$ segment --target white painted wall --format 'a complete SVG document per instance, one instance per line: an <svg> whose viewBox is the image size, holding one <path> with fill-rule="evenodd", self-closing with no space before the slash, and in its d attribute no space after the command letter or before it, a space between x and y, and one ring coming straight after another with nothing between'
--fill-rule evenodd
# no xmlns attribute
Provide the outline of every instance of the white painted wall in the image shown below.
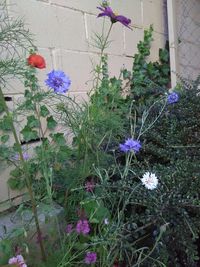
<svg viewBox="0 0 200 267"><path fill-rule="evenodd" d="M97 17L98 12L97 7L100 1L96 0L8 0L10 16L19 17L23 17L27 26L34 35L35 42L38 47L40 53L45 57L48 67L44 70L38 70L38 76L42 85L44 85L44 81L47 73L53 69L60 69L64 71L70 76L72 83L70 93L80 98L87 98L87 91L91 89L92 83L90 81L92 77L92 62L98 62L98 50L92 46L92 37L94 32L100 31L103 23L103 19ZM118 23L115 24L111 36L112 44L107 50L109 61L109 69L111 75L119 75L120 69L124 64L130 70L132 66L132 57L137 50L137 42L143 38L143 30L153 24L155 29L154 38L155 39L152 45L152 52L150 59L154 60L158 58L158 50L165 45L165 33L163 0L110 0L113 11L131 18L133 26L133 31L129 30ZM7 187L6 182L9 176L7 168L5 171L0 173L0 202L5 202L0 206L0 210L16 203L10 201L5 203L7 199L15 197L17 193L12 191ZM9 89L7 94L12 95L14 100L21 96L24 89L22 85L18 84L14 84Z"/></svg>

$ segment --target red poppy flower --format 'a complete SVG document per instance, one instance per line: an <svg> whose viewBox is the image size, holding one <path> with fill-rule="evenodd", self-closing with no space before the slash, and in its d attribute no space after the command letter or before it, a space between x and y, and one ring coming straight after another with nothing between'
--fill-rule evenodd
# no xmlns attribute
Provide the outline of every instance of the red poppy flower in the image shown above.
<svg viewBox="0 0 200 267"><path fill-rule="evenodd" d="M35 67L41 69L45 68L46 66L45 59L41 56L37 54L33 54L29 56L27 60L28 64L29 65L33 67Z"/></svg>

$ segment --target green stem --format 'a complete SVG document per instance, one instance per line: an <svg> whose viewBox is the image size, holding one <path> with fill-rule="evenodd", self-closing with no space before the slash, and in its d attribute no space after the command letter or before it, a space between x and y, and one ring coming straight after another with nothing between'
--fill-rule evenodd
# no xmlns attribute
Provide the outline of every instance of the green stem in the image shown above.
<svg viewBox="0 0 200 267"><path fill-rule="evenodd" d="M42 238L41 237L42 235L40 227L39 222L36 205L36 201L35 200L34 195L31 184L31 180L29 175L29 171L27 169L26 163L24 159L23 154L22 148L18 138L17 134L12 117L11 113L10 113L6 103L5 100L4 95L1 88L0 89L0 98L2 101L3 106L4 110L9 118L10 118L11 126L11 130L13 134L19 156L24 170L27 187L31 202L33 215L34 217L36 227L38 236L39 238L39 243L41 251L42 259L44 261L46 261L46 254Z"/></svg>
<svg viewBox="0 0 200 267"><path fill-rule="evenodd" d="M97 90L98 86L98 85L100 77L101 68L102 62L102 58L104 51L105 50L108 39L113 25L113 23L111 23L110 27L103 43L102 48L101 46L100 58L100 62L98 66L99 66L98 74L97 77L97 81L95 89L96 88Z"/></svg>
<svg viewBox="0 0 200 267"><path fill-rule="evenodd" d="M53 206L53 202L52 183L52 174L51 170L49 170L47 163L45 159L45 152L44 145L45 135L42 126L41 118L39 110L40 106L35 103L35 111L37 118L39 122L39 127L41 135L40 136L40 140L42 144L41 146L42 148L42 161L43 159L42 169L46 184L46 188L49 201L52 208L53 210L54 204ZM60 230L59 223L57 215L55 217L55 222L57 229L59 237L61 247L63 250L61 234Z"/></svg>

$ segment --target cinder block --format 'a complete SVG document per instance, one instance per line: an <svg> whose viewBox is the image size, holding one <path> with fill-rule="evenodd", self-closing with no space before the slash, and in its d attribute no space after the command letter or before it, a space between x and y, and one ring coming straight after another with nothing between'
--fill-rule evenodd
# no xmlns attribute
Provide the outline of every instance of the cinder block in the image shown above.
<svg viewBox="0 0 200 267"><path fill-rule="evenodd" d="M92 15L87 15L86 18L87 22L89 49L91 51L100 52L100 50L99 49L95 47L96 42L95 44L94 37L95 39L95 34L102 35L102 29L104 33L104 37L106 37L109 30L109 28L111 24L109 19L107 18L98 18ZM110 42L108 46L104 51L108 53L120 55L124 53L124 41L123 26L118 23L117 25L117 23L113 25L110 36L108 40Z"/></svg>
<svg viewBox="0 0 200 267"><path fill-rule="evenodd" d="M86 46L86 41L84 19L83 14L80 12L60 7L52 6L47 3L31 0L18 0L16 5L15 3L17 1L11 0L14 5L12 7L12 15L24 17L27 26L34 35L37 47L47 48L51 48L56 47L68 49L79 50L85 50Z"/></svg>
<svg viewBox="0 0 200 267"><path fill-rule="evenodd" d="M129 70L133 69L132 68L132 63L133 59L131 58L119 56L109 56L108 59L109 75L110 73L111 77L116 76L114 77L119 78L120 72L121 70L125 68Z"/></svg>
<svg viewBox="0 0 200 267"><path fill-rule="evenodd" d="M53 9L56 15L57 20L56 29L59 35L59 44L55 47L59 48L58 47L62 49L68 49L81 51L85 51L87 48L87 44L85 28L84 17L82 13L78 11L75 11L60 7L56 7L58 8L52 6L51 9Z"/></svg>
<svg viewBox="0 0 200 267"><path fill-rule="evenodd" d="M52 50L51 49L43 48L39 48L38 51L39 54L44 57L46 64L46 68L44 69L37 69L37 73L36 74L39 81L39 85L40 85L42 89L47 89L46 84L45 86L45 81L47 78L47 74L53 70L54 69L53 60Z"/></svg>
<svg viewBox="0 0 200 267"><path fill-rule="evenodd" d="M7 164L2 164L1 162L1 167L0 184L0 202L2 202L8 199L9 198L8 195L8 187L7 182L9 177L10 169Z"/></svg>
<svg viewBox="0 0 200 267"><path fill-rule="evenodd" d="M35 42L37 46L42 47L54 47L59 45L61 40L60 33L63 29L59 30L58 21L56 12L56 8L52 8L49 4L44 2L32 0L26 1L28 0L10 0L11 4L10 7L10 11L11 16L18 17L23 17L25 22L26 26L34 36Z"/></svg>
<svg viewBox="0 0 200 267"><path fill-rule="evenodd" d="M163 0L144 0L143 3L143 25L145 28L149 28L150 25L153 24L154 30L160 33L165 33L164 20L164 15Z"/></svg>
<svg viewBox="0 0 200 267"><path fill-rule="evenodd" d="M158 33L154 32L153 35L153 39L154 39L151 45L151 53L148 59L150 60L148 61L153 61L153 62L158 60L159 58L159 50L160 48L164 48L166 43L166 36L163 34Z"/></svg>
<svg viewBox="0 0 200 267"><path fill-rule="evenodd" d="M12 212L5 214L1 215L0 220L0 234L2 240L9 238L9 241L13 242L13 244L19 243L23 244L24 243L28 244L29 250L31 254L31 258L35 258L34 265L39 266L40 262L40 252L38 244L38 238L32 212L30 208L19 211ZM62 207L55 203L53 205L49 205L41 203L37 205L37 209L40 227L44 241L45 247L52 246L59 240L59 235L58 228L61 233L65 232L64 231L65 225L64 213L64 209ZM24 231L19 235L19 229ZM27 258L27 265L28 263L28 256ZM26 235L24 234L26 230ZM18 232L15 231L18 230Z"/></svg>
<svg viewBox="0 0 200 267"><path fill-rule="evenodd" d="M72 82L69 92L85 92L91 89L92 88L93 70L97 64L98 60L97 56L94 54L84 53L74 52L62 50L59 50L55 51L54 56L56 64L56 69L60 69L64 71L64 72L68 74Z"/></svg>
<svg viewBox="0 0 200 267"><path fill-rule="evenodd" d="M68 7L74 9L75 9L89 13L96 14L98 13L98 9L96 8L101 4L98 4L102 1L96 0L82 0L84 1L76 0L50 0L52 4L58 5L59 6Z"/></svg>
<svg viewBox="0 0 200 267"><path fill-rule="evenodd" d="M125 54L129 56L134 56L134 54L138 52L137 46L140 40L143 40L143 36L144 34L143 29L133 28L133 31L128 30L130 29L125 29Z"/></svg>

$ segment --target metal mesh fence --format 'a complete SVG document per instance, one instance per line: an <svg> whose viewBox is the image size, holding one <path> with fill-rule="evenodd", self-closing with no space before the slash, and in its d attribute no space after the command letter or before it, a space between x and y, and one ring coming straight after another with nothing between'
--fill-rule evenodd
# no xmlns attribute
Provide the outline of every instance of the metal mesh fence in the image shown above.
<svg viewBox="0 0 200 267"><path fill-rule="evenodd" d="M178 58L179 69L178 70L179 74L184 78L190 80L195 80L200 73L200 0L176 0L177 6L176 5L177 24L178 46L177 52Z"/></svg>

